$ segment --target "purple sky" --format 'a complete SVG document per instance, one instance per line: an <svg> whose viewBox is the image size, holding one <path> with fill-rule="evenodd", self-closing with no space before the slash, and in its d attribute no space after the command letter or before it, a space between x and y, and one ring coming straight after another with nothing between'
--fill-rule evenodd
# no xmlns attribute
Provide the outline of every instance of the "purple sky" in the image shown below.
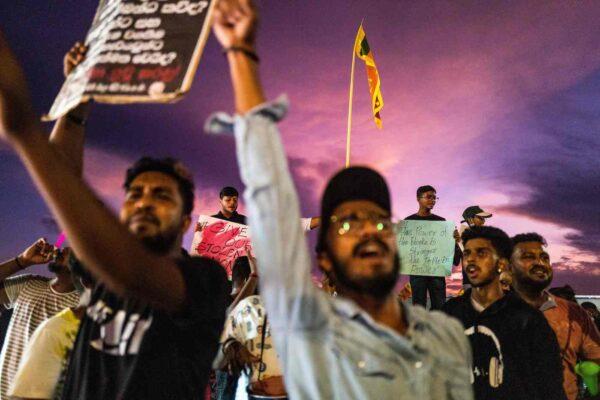
<svg viewBox="0 0 600 400"><path fill-rule="evenodd" d="M320 194L328 177L343 165L350 63L354 36L361 18L380 72L385 107L382 112L384 131L377 131L372 120L364 66L357 62L355 89L352 162L374 166L386 176L392 191L395 217L402 218L416 211L415 188L427 183L437 187L440 200L435 212L458 223L463 208L476 203L495 214L491 222L512 234L535 230L546 236L555 269L555 285L570 284L581 294L600 294L600 157L600 41L600 3L592 1L568 2L471 2L351 1L335 0L308 2L266 0L259 3L262 14L259 41L262 76L270 98L286 92L292 100L290 114L280 128L306 216L317 214ZM111 205L117 207L123 195L120 188L125 167L142 154L179 157L193 169L198 187L195 214L215 212L219 187L230 184L241 187L232 140L202 134L202 124L211 111L233 109L226 65L215 39L209 39L192 91L185 99L175 105L96 106L90 120L85 170L88 180ZM47 111L62 82L61 57L74 41L83 38L95 11L96 1L78 0L51 2L23 0L16 2L0 2L0 25L24 64L39 112ZM55 236L41 221L49 214L13 152L0 144L1 207L4 211L0 231L0 256L8 259L40 235Z"/></svg>

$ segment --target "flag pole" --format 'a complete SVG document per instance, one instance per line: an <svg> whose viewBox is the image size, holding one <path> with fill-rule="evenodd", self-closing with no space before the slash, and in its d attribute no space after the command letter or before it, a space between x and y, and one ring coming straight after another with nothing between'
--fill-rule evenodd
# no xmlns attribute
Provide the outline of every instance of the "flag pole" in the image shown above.
<svg viewBox="0 0 600 400"><path fill-rule="evenodd" d="M356 40L353 49L353 54L351 68L351 75L349 93L348 119L347 124L347 129L346 152L346 160L345 165L347 169L350 165L350 155L351 133L352 113L353 93L354 79L355 61L356 57L355 53L356 45Z"/></svg>

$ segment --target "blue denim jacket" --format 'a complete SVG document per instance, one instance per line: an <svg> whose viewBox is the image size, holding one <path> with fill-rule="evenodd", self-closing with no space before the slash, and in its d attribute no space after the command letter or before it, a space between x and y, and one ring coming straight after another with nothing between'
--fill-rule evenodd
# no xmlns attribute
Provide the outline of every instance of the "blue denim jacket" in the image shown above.
<svg viewBox="0 0 600 400"><path fill-rule="evenodd" d="M331 297L313 285L310 274L311 262L305 236L301 226L298 197L291 178L276 122L283 118L287 110L287 99L283 97L272 103L260 105L243 116L216 113L207 121L206 130L213 133L234 132L241 177L246 187L244 196L253 245L261 278L260 287L273 330L273 339L283 367L285 384L291 399L360 399L469 400L473 398L470 380L470 347L459 322L438 312L429 313L422 308L402 304L409 326L405 337L378 323L355 303L342 297Z"/></svg>

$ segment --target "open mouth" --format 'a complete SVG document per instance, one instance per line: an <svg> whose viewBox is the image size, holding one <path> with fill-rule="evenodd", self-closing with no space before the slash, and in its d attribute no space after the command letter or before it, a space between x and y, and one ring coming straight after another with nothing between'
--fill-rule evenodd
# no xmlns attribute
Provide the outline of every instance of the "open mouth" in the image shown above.
<svg viewBox="0 0 600 400"><path fill-rule="evenodd" d="M531 271L531 275L532 275L541 279L547 278L549 275L549 271L543 268L533 268Z"/></svg>
<svg viewBox="0 0 600 400"><path fill-rule="evenodd" d="M358 258L364 259L375 258L381 258L387 254L387 249L383 246L376 242L372 241L365 244L359 246L355 254Z"/></svg>
<svg viewBox="0 0 600 400"><path fill-rule="evenodd" d="M469 265L465 268L465 272L466 272L468 276L475 276L480 272L480 268L475 265Z"/></svg>

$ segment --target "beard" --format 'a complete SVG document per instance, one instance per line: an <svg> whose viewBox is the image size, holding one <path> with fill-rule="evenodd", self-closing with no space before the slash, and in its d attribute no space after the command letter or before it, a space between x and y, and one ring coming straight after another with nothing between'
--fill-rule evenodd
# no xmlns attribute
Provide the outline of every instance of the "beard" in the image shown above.
<svg viewBox="0 0 600 400"><path fill-rule="evenodd" d="M523 272L518 268L513 268L513 280L518 281L520 285L526 287L529 291L534 292L540 292L546 289L550 284L552 282L553 276L552 270L549 271L548 277L544 280L536 280L531 278L528 274ZM533 272L534 269L539 268L544 268L545 271L547 269L543 267L538 267L534 266L530 271Z"/></svg>
<svg viewBox="0 0 600 400"><path fill-rule="evenodd" d="M500 273L498 273L498 264L497 262L492 271L491 270L488 276L486 277L481 281L476 283L467 278L472 287L476 288L477 287L484 287L491 284L494 280L499 279ZM467 269L469 266L468 264Z"/></svg>
<svg viewBox="0 0 600 400"><path fill-rule="evenodd" d="M173 248L179 239L180 229L176 227L169 230L158 234L153 236L142 237L141 240L144 246L150 251L158 255L165 255L171 252Z"/></svg>
<svg viewBox="0 0 600 400"><path fill-rule="evenodd" d="M400 259L397 253L394 258L394 264L392 270L369 278L351 278L347 272L347 265L339 261L333 254L329 254L332 264L332 268L335 275L334 283L338 286L344 287L360 294L368 295L380 299L387 297L394 288L398 280L400 269ZM388 245L377 239L374 240L386 249L388 249ZM358 251L360 246L366 243L362 243L357 245L354 251L355 255Z"/></svg>

